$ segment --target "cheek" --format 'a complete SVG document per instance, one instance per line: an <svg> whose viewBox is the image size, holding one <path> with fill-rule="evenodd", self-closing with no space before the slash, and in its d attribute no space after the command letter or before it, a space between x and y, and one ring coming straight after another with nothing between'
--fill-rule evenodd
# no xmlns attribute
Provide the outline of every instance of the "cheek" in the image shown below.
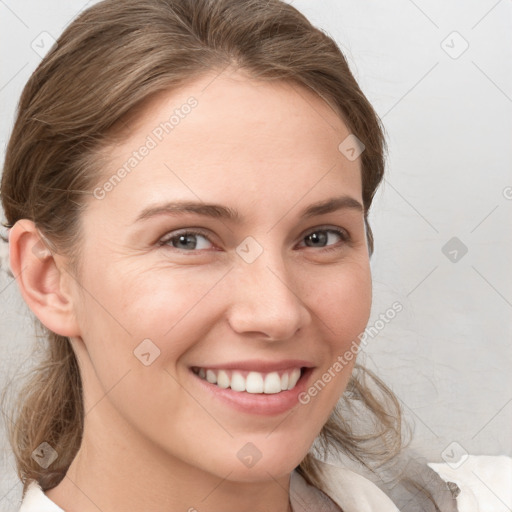
<svg viewBox="0 0 512 512"><path fill-rule="evenodd" d="M329 271L331 278L310 297L310 303L315 305L313 310L320 320L324 337L325 360L323 366L300 401L311 408L311 415L318 419L317 427L320 429L327 419L332 409L343 393L349 381L357 356L361 333L365 330L371 312L372 290L370 267L363 259L339 268L336 272Z"/></svg>
<svg viewBox="0 0 512 512"><path fill-rule="evenodd" d="M108 272L97 268L83 279L88 285L81 304L81 326L87 352L84 362L90 386L90 406L101 400L108 390L109 401L125 418L142 429L148 428L146 421L150 416L153 434L175 427L169 416L160 414L171 402L175 411L191 411L213 429L210 418L198 407L189 404L190 400L180 387L176 366L180 359L197 341L207 337L212 325L216 320L219 300L213 289L224 273L186 272L168 268L165 272L138 272L134 269L114 272L112 266Z"/></svg>
<svg viewBox="0 0 512 512"><path fill-rule="evenodd" d="M188 269L167 269L157 272L134 274L132 279L124 285L120 292L123 297L120 304L120 313L127 323L131 325L134 331L143 335L152 335L163 342L172 338L175 351L188 339L193 339L200 335L203 328L208 333L209 323L214 320L217 311L221 305L219 300L217 284L225 271L187 268Z"/></svg>
<svg viewBox="0 0 512 512"><path fill-rule="evenodd" d="M331 271L324 281L324 285L319 287L311 299L311 304L315 304L314 311L324 322L327 335L331 342L331 347L341 351L363 332L367 324L370 314L372 298L372 288L369 264L365 261L346 265L335 272Z"/></svg>
<svg viewBox="0 0 512 512"><path fill-rule="evenodd" d="M144 269L119 265L118 267L112 266L108 272L98 268L87 277L87 291L84 303L81 307L81 322L84 334L93 345L89 347L91 352L98 352L102 350L115 354L117 363L133 364L133 352L143 340L149 339L160 351L164 359L171 361L181 355L196 340L206 335L213 321L220 304L215 288L225 271L217 270L202 271L189 268Z"/></svg>

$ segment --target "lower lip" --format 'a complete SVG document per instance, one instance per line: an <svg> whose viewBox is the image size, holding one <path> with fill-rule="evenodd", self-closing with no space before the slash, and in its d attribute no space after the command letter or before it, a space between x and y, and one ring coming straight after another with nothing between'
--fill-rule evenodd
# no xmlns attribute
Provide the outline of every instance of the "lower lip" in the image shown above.
<svg viewBox="0 0 512 512"><path fill-rule="evenodd" d="M211 393L215 398L241 412L265 416L277 415L288 411L298 404L298 396L307 389L307 384L311 375L313 368L306 368L303 372L299 380L293 389L273 394L253 394L245 392L238 392L228 388L221 388L197 376L194 372L190 371L193 376L198 383L207 393Z"/></svg>

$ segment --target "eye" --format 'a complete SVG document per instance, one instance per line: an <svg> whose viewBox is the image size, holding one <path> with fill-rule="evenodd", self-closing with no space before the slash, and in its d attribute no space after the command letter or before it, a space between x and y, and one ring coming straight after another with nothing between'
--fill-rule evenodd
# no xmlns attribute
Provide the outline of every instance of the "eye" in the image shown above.
<svg viewBox="0 0 512 512"><path fill-rule="evenodd" d="M302 238L306 241L306 247L312 247L323 248L328 247L324 250L335 250L340 248L339 244L335 244L337 238L344 242L348 242L350 239L348 232L340 228L315 228L315 230L311 231ZM330 244L329 242L335 242ZM334 247L330 246L334 245Z"/></svg>
<svg viewBox="0 0 512 512"><path fill-rule="evenodd" d="M186 252L190 252L196 250L200 250L209 249L208 244L212 245L209 239L204 233L199 231L191 231L173 232L159 240L159 245L164 246L169 246ZM206 242L200 240L202 239L206 241Z"/></svg>
<svg viewBox="0 0 512 512"><path fill-rule="evenodd" d="M183 252L192 252L210 249L213 245L208 236L201 230L190 230L175 231L170 233L159 240L158 245L170 247ZM306 243L305 247L325 249L323 251L337 250L341 248L339 243L336 243L338 238L341 242L346 242L350 241L350 236L346 230L339 228L316 228L304 236L303 239Z"/></svg>

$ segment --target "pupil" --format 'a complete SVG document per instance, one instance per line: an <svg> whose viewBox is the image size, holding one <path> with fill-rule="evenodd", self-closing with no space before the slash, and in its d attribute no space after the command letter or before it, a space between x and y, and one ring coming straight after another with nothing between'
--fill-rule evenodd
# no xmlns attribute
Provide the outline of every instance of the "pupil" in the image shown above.
<svg viewBox="0 0 512 512"><path fill-rule="evenodd" d="M325 232L321 231L322 232L315 232L308 236L309 240L313 242L314 243L318 243L318 242L322 243L326 243L327 239L327 236Z"/></svg>
<svg viewBox="0 0 512 512"><path fill-rule="evenodd" d="M186 247L194 249L196 245L193 240L192 243L187 243L187 240L191 240L194 236L195 235L179 235L178 239L178 243L181 244L182 242L185 246Z"/></svg>

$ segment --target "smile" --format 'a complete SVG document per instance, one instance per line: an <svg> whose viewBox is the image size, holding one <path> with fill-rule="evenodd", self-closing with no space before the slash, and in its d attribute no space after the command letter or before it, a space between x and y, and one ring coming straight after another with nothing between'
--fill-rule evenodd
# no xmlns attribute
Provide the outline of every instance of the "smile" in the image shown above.
<svg viewBox="0 0 512 512"><path fill-rule="evenodd" d="M212 369L193 367L192 371L200 378L223 389L229 388L234 391L255 394L275 394L294 389L303 372L301 368L292 368L281 371L275 371L267 373L252 371L221 369Z"/></svg>

